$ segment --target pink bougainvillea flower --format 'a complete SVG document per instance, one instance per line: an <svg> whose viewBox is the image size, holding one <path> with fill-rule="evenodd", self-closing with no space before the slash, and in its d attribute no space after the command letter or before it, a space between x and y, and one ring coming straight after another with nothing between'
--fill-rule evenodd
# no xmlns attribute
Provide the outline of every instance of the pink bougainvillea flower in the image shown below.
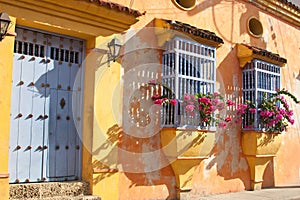
<svg viewBox="0 0 300 200"><path fill-rule="evenodd" d="M220 102L221 101L217 98L216 98L212 99L213 106L214 105L218 105Z"/></svg>
<svg viewBox="0 0 300 200"><path fill-rule="evenodd" d="M283 119L283 115L279 114L276 116L276 119L281 120Z"/></svg>
<svg viewBox="0 0 300 200"><path fill-rule="evenodd" d="M208 122L209 119L207 118L203 118L203 122Z"/></svg>
<svg viewBox="0 0 300 200"><path fill-rule="evenodd" d="M189 111L189 113L194 111L195 107L194 105L187 105L185 108L188 113Z"/></svg>
<svg viewBox="0 0 300 200"><path fill-rule="evenodd" d="M291 116L287 116L289 117L287 118L289 122L293 125L294 124L294 120Z"/></svg>
<svg viewBox="0 0 300 200"><path fill-rule="evenodd" d="M190 96L190 97L192 101L196 101L196 97L193 95Z"/></svg>
<svg viewBox="0 0 300 200"><path fill-rule="evenodd" d="M152 100L156 100L160 98L160 95L156 94L154 94L151 98Z"/></svg>
<svg viewBox="0 0 300 200"><path fill-rule="evenodd" d="M281 115L285 115L286 113L285 109L281 108L279 108L279 112Z"/></svg>
<svg viewBox="0 0 300 200"><path fill-rule="evenodd" d="M294 119L290 119L290 122L293 126L294 122Z"/></svg>
<svg viewBox="0 0 300 200"><path fill-rule="evenodd" d="M228 99L230 100L226 100L228 101L226 102L228 106L234 106L235 104L232 100Z"/></svg>
<svg viewBox="0 0 300 200"><path fill-rule="evenodd" d="M206 97L202 97L198 99L199 104L200 103L209 104L210 100L210 99Z"/></svg>
<svg viewBox="0 0 300 200"><path fill-rule="evenodd" d="M175 99L171 99L170 102L171 105L176 105L177 104L177 100Z"/></svg>
<svg viewBox="0 0 300 200"><path fill-rule="evenodd" d="M212 113L213 112L217 110L217 107L215 106L211 106Z"/></svg>
<svg viewBox="0 0 300 200"><path fill-rule="evenodd" d="M213 95L215 97L216 97L220 95L218 92L214 92Z"/></svg>
<svg viewBox="0 0 300 200"><path fill-rule="evenodd" d="M225 118L225 122L230 122L232 120L230 116L228 116Z"/></svg>
<svg viewBox="0 0 300 200"><path fill-rule="evenodd" d="M249 108L249 112L252 113L256 113L256 108Z"/></svg>
<svg viewBox="0 0 300 200"><path fill-rule="evenodd" d="M162 99L156 99L154 102L154 104L158 105L162 105L164 100Z"/></svg>
<svg viewBox="0 0 300 200"><path fill-rule="evenodd" d="M267 110L263 110L260 112L260 116L263 117L271 117L272 115L273 114L269 111Z"/></svg>
<svg viewBox="0 0 300 200"><path fill-rule="evenodd" d="M293 116L294 112L293 114L293 110L291 110L287 112L288 117L289 116Z"/></svg>
<svg viewBox="0 0 300 200"><path fill-rule="evenodd" d="M190 101L191 99L190 95L189 94L185 94L184 97L184 101Z"/></svg>

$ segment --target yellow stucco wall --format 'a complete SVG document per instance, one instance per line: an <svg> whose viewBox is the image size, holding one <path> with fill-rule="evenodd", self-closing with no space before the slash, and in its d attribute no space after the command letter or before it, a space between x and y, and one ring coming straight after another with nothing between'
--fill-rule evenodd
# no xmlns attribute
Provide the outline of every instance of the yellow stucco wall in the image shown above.
<svg viewBox="0 0 300 200"><path fill-rule="evenodd" d="M97 52L97 46L101 39L96 39L97 36L107 36L124 31L137 21L136 16L127 11L121 11L116 8L111 8L107 6L102 6L95 2L79 2L74 0L60 1L47 1L39 2L32 0L18 1L2 0L0 3L1 11L5 11L12 16L13 22L11 29L13 32L15 25L25 26L51 32L80 38L86 40L86 58L84 61L85 68L84 75L84 89L82 122L82 140L83 144L82 157L82 179L91 183L91 194L93 190L93 182L97 177L93 175L93 161L92 157L93 151L93 138L94 102L95 82L98 60L103 56L103 52L99 54L93 52ZM0 102L2 110L0 117L0 125L2 132L0 136L0 159L1 163L0 168L1 177L8 173L9 124L10 126L10 100L12 72L13 50L14 37L6 37L0 44L0 51L1 55L0 63L1 71L0 80L4 87L1 87L0 92L2 96ZM8 199L8 178L0 178L0 198ZM114 84L120 80L120 68L114 65L112 73L108 73L108 78ZM97 185L95 193L99 194L105 191L102 187L105 183ZM108 127L116 123L111 120L107 122ZM115 191L109 195L119 195ZM118 94L119 89L115 90ZM114 178L113 182L118 179Z"/></svg>
<svg viewBox="0 0 300 200"><path fill-rule="evenodd" d="M14 37L5 37L0 43L0 72L1 70L0 79L1 84L2 82L2 87L0 87L0 95L1 93L0 104L1 111L0 116L0 128L1 132L0 137L0 174L8 174L8 150L9 146L10 124L10 115L11 93L11 79L12 75L13 55ZM8 196L9 184L8 186L9 177L5 178L0 178L0 199L7 200ZM15 26L15 21L16 21L14 17L10 17L12 22L12 26L10 26L9 31L14 31Z"/></svg>
<svg viewBox="0 0 300 200"><path fill-rule="evenodd" d="M121 69L118 62L113 62L107 63L107 57L105 54L96 67L95 79L94 118L93 145L92 149L93 161L92 167L94 172L93 179L93 194L101 196L102 199L119 199L118 184L119 186L119 174L117 169L118 157L118 141L121 131L120 122L121 118L120 114L121 112L120 108L121 104L120 75ZM106 38L99 41L97 46L106 45L112 38Z"/></svg>
<svg viewBox="0 0 300 200"><path fill-rule="evenodd" d="M260 47L279 54L288 60L288 64L282 70L282 87L294 92L296 96L300 97L300 84L298 60L300 35L297 28L271 15L244 1L198 0L195 8L189 11L184 11L180 9L170 1L143 1L117 0L113 1L141 11L146 11L146 15L140 17L140 21L131 27L131 31L125 35L128 50L122 58L115 63L100 65L107 60L103 51L112 37L95 37L102 34L109 35L113 32L120 32L127 29L134 20L130 18L127 25L123 24L114 30L106 31L105 27L92 27L100 24L100 19L94 24L83 24L100 16L95 6L90 7L84 4L95 15L78 23L78 19L83 15L76 15L76 20L72 21L73 9L79 5L73 5L73 0L67 0L66 4L68 8L56 10L48 4L51 16L47 16L36 9L41 3L26 5L28 9L16 8L16 1L0 1L0 6L12 15L17 17L16 24L28 26L40 29L87 39L87 57L85 65L83 116L83 146L82 172L83 180L90 181L92 193L101 196L103 200L123 199L172 198L176 196L176 186L173 171L169 165L152 172L118 171L118 164L128 164L131 168L136 162L136 157L124 159L121 155L119 146L136 154L160 149L159 136L155 135L146 139L129 136L123 136L124 144L117 143L123 131L122 123L124 119L123 96L130 93L130 85L124 85L124 75L129 79L132 71L137 65L146 71L153 68L158 69L160 65L161 53L153 44L157 44L152 30L140 33L142 29L156 18L176 20L204 29L211 31L223 39L225 43L217 50L217 88L219 92L237 100L241 93L241 71L236 54L236 44L245 43ZM240 144L241 134L240 127L232 126L225 131L218 129L215 146L209 158L200 163L193 176L193 191L194 195L239 191L250 188L250 172L245 158L242 153ZM299 133L300 125L300 112L299 105L292 104L295 114L295 125L291 126L288 132L283 134L283 143L274 161L266 168L264 186L288 184L300 184L300 158L295 158L294 153L300 151ZM3 111L0 115L0 126L3 131L0 135L0 161L5 164L0 166L0 173L7 173L8 157L10 100L13 47L13 37L7 37L0 44L1 59L0 64L1 70L0 81L5 86L0 89L1 98L0 105ZM261 38L252 37L247 31L247 20L253 16L257 17L263 24L264 32ZM146 170L158 160L164 160L163 153L160 157L144 158L138 161L136 166ZM0 179L0 197L4 199L8 198L8 179ZM64 17L54 17L59 12L65 12L68 20ZM134 134L135 130L130 126L128 133ZM120 19L114 19L112 25ZM108 12L107 16L116 14ZM129 17L123 14L121 18ZM135 49L142 50L135 53ZM57 0L56 5L61 3ZM274 165L274 174L272 170Z"/></svg>

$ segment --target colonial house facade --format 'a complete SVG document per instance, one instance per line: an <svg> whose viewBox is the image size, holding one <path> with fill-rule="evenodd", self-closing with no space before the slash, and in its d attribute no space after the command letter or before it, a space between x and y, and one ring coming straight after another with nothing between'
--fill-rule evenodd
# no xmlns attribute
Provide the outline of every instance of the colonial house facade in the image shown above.
<svg viewBox="0 0 300 200"><path fill-rule="evenodd" d="M1 12L7 13L11 22L0 43L1 90L0 137L0 199L53 198L72 198L89 195L103 199L189 199L206 195L251 190L258 190L270 187L288 185L300 185L300 159L294 154L300 150L299 133L300 116L299 103L294 97L300 98L300 71L298 59L300 35L300 7L295 2L283 0L211 0L179 0L149 1L119 0L112 1L92 0L41 0L0 0ZM268 108L279 108L277 113L287 111L272 121L259 105L267 98L271 98L278 93L288 96L286 100L276 96L274 105ZM216 98L211 104L218 113L209 116L210 110L203 112L202 99ZM290 125L281 124L282 117L286 117ZM253 103L242 109L241 105L245 105L247 99ZM253 113L245 114L250 107Z"/></svg>

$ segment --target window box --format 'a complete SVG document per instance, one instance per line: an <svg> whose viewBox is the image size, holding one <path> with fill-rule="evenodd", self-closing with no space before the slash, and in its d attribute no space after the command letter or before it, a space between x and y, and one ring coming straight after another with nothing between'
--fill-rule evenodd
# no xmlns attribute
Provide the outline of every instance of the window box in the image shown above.
<svg viewBox="0 0 300 200"><path fill-rule="evenodd" d="M215 141L215 131L205 130L180 129L172 128L163 128L160 133L162 149L167 159L170 163L175 175L176 179L176 186L178 189L178 197L181 192L190 191L192 187L192 177L195 169L199 164L203 160L209 156L212 149L213 149Z"/></svg>
<svg viewBox="0 0 300 200"><path fill-rule="evenodd" d="M251 182L251 190L259 190L262 188L263 176L265 169L268 164L274 157L278 151L281 145L282 138L282 134L278 133L269 133L257 131L242 131L242 149L245 156L248 162L250 168Z"/></svg>

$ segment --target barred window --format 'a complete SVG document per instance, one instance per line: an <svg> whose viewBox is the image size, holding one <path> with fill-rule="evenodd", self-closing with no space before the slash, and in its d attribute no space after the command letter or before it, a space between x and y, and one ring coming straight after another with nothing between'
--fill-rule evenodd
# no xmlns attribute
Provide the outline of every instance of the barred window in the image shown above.
<svg viewBox="0 0 300 200"><path fill-rule="evenodd" d="M162 110L162 117L161 122L163 127L196 127L201 126L201 121L199 116L189 116L184 111L183 105L182 105L184 94L189 94L202 93L206 94L210 93L214 93L215 89L216 73L216 48L214 47L208 46L192 41L176 37L167 43L162 58L162 83L170 88L178 100L178 104L175 106L169 105L165 105ZM168 91L164 90L163 92L165 96Z"/></svg>
<svg viewBox="0 0 300 200"><path fill-rule="evenodd" d="M243 70L242 85L243 91L243 100L249 100L256 104L256 110L258 110L258 106L262 101L264 95L268 97L276 92L276 89L280 89L280 77L281 79L280 70L280 66L254 59L251 63L247 63ZM243 130L261 130L264 128L261 122L258 112L254 113L248 114L244 117L243 122Z"/></svg>

